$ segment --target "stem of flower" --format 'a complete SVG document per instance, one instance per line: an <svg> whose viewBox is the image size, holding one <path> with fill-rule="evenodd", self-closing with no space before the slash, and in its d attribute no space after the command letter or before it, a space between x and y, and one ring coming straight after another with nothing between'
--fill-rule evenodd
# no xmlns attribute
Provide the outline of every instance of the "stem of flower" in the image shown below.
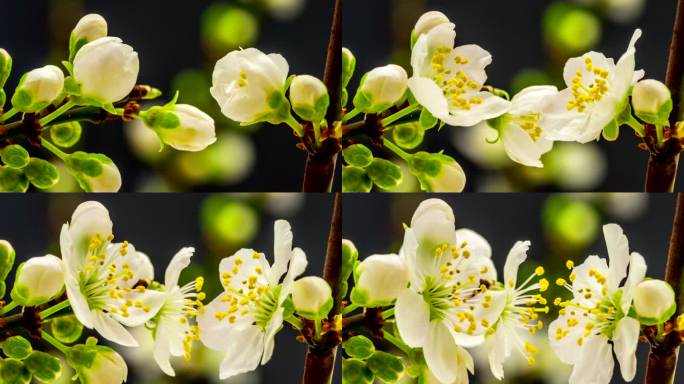
<svg viewBox="0 0 684 384"><path fill-rule="evenodd" d="M41 137L41 145L46 149L61 159L61 160L66 161L66 159L69 155L66 153L62 151L54 145L45 139Z"/></svg>
<svg viewBox="0 0 684 384"><path fill-rule="evenodd" d="M382 312L382 317L383 319L387 319L393 316L395 311L395 308L393 307L391 308L386 310Z"/></svg>
<svg viewBox="0 0 684 384"><path fill-rule="evenodd" d="M51 113L44 117L39 120L39 124L44 127L58 117L65 113L70 109L76 105L76 103L70 100L63 105Z"/></svg>
<svg viewBox="0 0 684 384"><path fill-rule="evenodd" d="M317 339L320 339L322 332L322 324L321 319L316 319L314 322L315 332L315 336L313 336Z"/></svg>
<svg viewBox="0 0 684 384"><path fill-rule="evenodd" d="M657 138L657 143L658 147L662 147L664 143L664 133L663 129L664 129L662 124L656 124L655 126Z"/></svg>
<svg viewBox="0 0 684 384"><path fill-rule="evenodd" d="M362 112L356 108L355 108L343 115L342 121L345 122L355 117Z"/></svg>
<svg viewBox="0 0 684 384"><path fill-rule="evenodd" d="M398 120L420 109L421 108L420 104L414 104L407 107L389 116L382 119L381 124L386 127Z"/></svg>
<svg viewBox="0 0 684 384"><path fill-rule="evenodd" d="M287 119L284 121L288 126L294 130L299 137L302 137L304 134L303 129L300 123L291 115L289 115Z"/></svg>
<svg viewBox="0 0 684 384"><path fill-rule="evenodd" d="M18 113L19 111L13 107L8 111L1 115L0 116L0 123L5 121L9 119Z"/></svg>
<svg viewBox="0 0 684 384"><path fill-rule="evenodd" d="M384 137L383 142L385 147L393 152L407 162L411 161L410 160L412 155L404 151L396 145L389 140L385 138Z"/></svg>
<svg viewBox="0 0 684 384"><path fill-rule="evenodd" d="M8 303L1 309L0 310L0 315L4 315L12 310L18 306L18 305L16 302L12 301Z"/></svg>
<svg viewBox="0 0 684 384"><path fill-rule="evenodd" d="M384 339L399 349L408 356L411 348L407 345L399 338L393 335L392 333L388 332L384 332L383 335Z"/></svg>
<svg viewBox="0 0 684 384"><path fill-rule="evenodd" d="M352 303L348 305L341 311L342 315L346 315L352 312L360 307L359 305Z"/></svg>
<svg viewBox="0 0 684 384"><path fill-rule="evenodd" d="M630 112L629 116L629 120L628 120L624 122L634 130L638 136L642 137L646 137L646 132L642 123L640 123Z"/></svg>
<svg viewBox="0 0 684 384"><path fill-rule="evenodd" d="M41 331L41 338L56 348L63 353L66 354L69 349L69 347L65 345L52 336L46 332L45 331Z"/></svg>
<svg viewBox="0 0 684 384"><path fill-rule="evenodd" d="M301 320L298 318L294 316L284 319L287 322L292 325L295 329L299 330L303 328L303 324Z"/></svg>
<svg viewBox="0 0 684 384"><path fill-rule="evenodd" d="M45 319L58 312L70 306L69 300L65 300L44 310L39 313L39 315L41 319Z"/></svg>

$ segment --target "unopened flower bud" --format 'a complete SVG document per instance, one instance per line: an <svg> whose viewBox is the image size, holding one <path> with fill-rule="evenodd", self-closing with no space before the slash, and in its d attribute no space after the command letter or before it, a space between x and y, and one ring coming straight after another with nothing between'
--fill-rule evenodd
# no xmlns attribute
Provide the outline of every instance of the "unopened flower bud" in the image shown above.
<svg viewBox="0 0 684 384"><path fill-rule="evenodd" d="M422 189L429 192L461 192L465 187L466 181L466 177L464 172L460 165L451 157L438 153L417 152L413 155L409 162L409 170L416 176L420 182Z"/></svg>
<svg viewBox="0 0 684 384"><path fill-rule="evenodd" d="M652 325L664 322L670 318L674 313L676 309L676 305L674 292L672 288L667 282L656 279L645 280L638 284L634 292L633 304L640 321L646 325Z"/></svg>
<svg viewBox="0 0 684 384"><path fill-rule="evenodd" d="M6 82L10 75L12 68L12 58L9 54L5 49L0 48L0 88L3 88Z"/></svg>
<svg viewBox="0 0 684 384"><path fill-rule="evenodd" d="M125 361L119 354L109 347L97 345L76 345L66 352L67 361L74 369L82 384L120 384L126 381L127 377L128 371Z"/></svg>
<svg viewBox="0 0 684 384"><path fill-rule="evenodd" d="M9 273L14 265L16 255L13 247L8 241L4 240L0 240L0 297L4 297L6 288L5 281Z"/></svg>
<svg viewBox="0 0 684 384"><path fill-rule="evenodd" d="M402 99L406 92L407 88L408 77L406 72L401 66L390 64L385 66L374 68L362 78L361 83L353 100L355 108L365 113L377 113L385 110L392 106Z"/></svg>
<svg viewBox="0 0 684 384"><path fill-rule="evenodd" d="M74 78L80 85L80 96L105 104L110 104L120 100L127 96L135 86L139 71L139 62L138 55L131 46L124 44L118 37L102 37L86 44L76 53L73 64L73 72Z"/></svg>
<svg viewBox="0 0 684 384"><path fill-rule="evenodd" d="M108 28L106 20L100 14L88 14L81 18L71 33L69 45L70 51L70 57L73 58L77 52L83 45L103 37L107 36Z"/></svg>
<svg viewBox="0 0 684 384"><path fill-rule="evenodd" d="M152 108L140 114L141 119L145 122L146 126L155 131L162 142L178 150L185 151L201 151L216 141L215 126L214 121L210 116L194 106L185 104L175 104L171 104L163 107L157 106Z"/></svg>
<svg viewBox="0 0 684 384"><path fill-rule="evenodd" d="M391 304L404 289L408 286L409 280L409 272L407 267L403 260L396 254L389 254L381 255L377 254L365 258L356 268L354 272L355 276L356 284L351 293L351 299L354 304L369 308L386 306Z"/></svg>
<svg viewBox="0 0 684 384"><path fill-rule="evenodd" d="M82 189L88 192L117 192L121 186L121 176L119 170L109 157L102 154L87 153L79 151L71 154L66 158L65 162L67 166L67 170L75 177Z"/></svg>
<svg viewBox="0 0 684 384"><path fill-rule="evenodd" d="M326 317L332 308L333 303L332 292L328 283L322 278L315 276L307 276L296 281L293 286L292 297L295 310L298 314L307 319L314 320L322 319Z"/></svg>
<svg viewBox="0 0 684 384"><path fill-rule="evenodd" d="M11 294L12 300L22 306L35 306L43 304L51 300L63 291L65 280L62 259L50 254L40 257L34 257L23 263L18 267L15 282Z"/></svg>
<svg viewBox="0 0 684 384"><path fill-rule="evenodd" d="M638 81L634 86L632 92L632 104L635 114L644 121L651 124L668 124L669 116L673 106L670 92L666 85L657 80L649 79Z"/></svg>
<svg viewBox="0 0 684 384"><path fill-rule="evenodd" d="M343 46L342 51L342 75L341 79L342 87L346 88L354 73L356 66L356 59L353 53L347 48Z"/></svg>
<svg viewBox="0 0 684 384"><path fill-rule="evenodd" d="M432 29L437 26L442 24L451 23L447 16L443 13L439 11L428 11L420 16L415 25L413 32L416 36L416 38L422 34L428 33Z"/></svg>
<svg viewBox="0 0 684 384"><path fill-rule="evenodd" d="M329 97L327 89L324 83L317 78L309 75L300 75L295 77L290 86L289 91L290 102L295 113L304 120L313 122L317 124L324 118L329 104Z"/></svg>
<svg viewBox="0 0 684 384"><path fill-rule="evenodd" d="M19 83L11 100L14 108L19 111L27 113L36 112L46 107L56 100L62 94L64 87L64 76L62 71L57 67L53 65L48 65L41 68L35 69L23 75Z"/></svg>

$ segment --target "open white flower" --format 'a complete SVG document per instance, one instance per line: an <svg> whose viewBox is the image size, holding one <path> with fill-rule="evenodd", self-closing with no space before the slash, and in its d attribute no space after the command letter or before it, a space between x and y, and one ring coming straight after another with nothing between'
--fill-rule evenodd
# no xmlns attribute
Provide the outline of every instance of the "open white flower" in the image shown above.
<svg viewBox="0 0 684 384"><path fill-rule="evenodd" d="M220 379L225 379L229 377L253 370L269 361L273 352L275 334L282 328L284 309L282 305L291 292L295 278L302 274L307 264L306 256L300 248L292 248L293 237L289 223L284 220L277 220L274 226L274 264L270 265L263 254L251 249L241 249L235 254L222 260L219 266L220 279L225 291L205 306L205 310L197 316L201 341L208 347L226 354L220 368Z"/></svg>
<svg viewBox="0 0 684 384"><path fill-rule="evenodd" d="M514 350L519 351L527 360L529 364L534 364L535 360L534 355L537 351L536 347L522 336L521 333L535 333L543 327L542 321L538 319L538 312L548 313L547 301L538 293L547 290L549 282L544 278L535 282L534 278L542 275L544 271L542 267L538 267L521 285L517 283L518 268L525 261L530 244L530 241L517 241L509 252L504 268L504 290L506 297L506 303L499 319L492 329L486 341L490 366L493 376L500 380L504 377L503 364Z"/></svg>
<svg viewBox="0 0 684 384"><path fill-rule="evenodd" d="M199 340L199 328L190 322L203 310L202 300L207 296L202 291L204 280L201 276L183 286L177 285L181 273L190 263L191 258L195 250L191 247L186 247L177 252L167 267L165 274L164 287L165 300L158 313L152 321L148 324L152 326L154 337L153 357L163 372L170 376L175 376L175 372L170 363L171 356L184 356L186 360L190 361L191 348L194 341Z"/></svg>
<svg viewBox="0 0 684 384"><path fill-rule="evenodd" d="M505 296L502 291L490 291L487 287L496 280L496 272L490 258L492 250L486 240L472 230L466 229L455 230L453 210L443 201L438 199L428 199L420 204L413 216L410 228L406 229L401 255L409 266L410 276L410 286L401 293L396 301L395 316L400 336L406 344L413 348L422 348L427 365L433 375L443 383L452 383L463 374L463 366L454 362L468 361L458 356L466 352L460 347L470 347L481 344L490 324L494 324L505 304Z"/></svg>
<svg viewBox="0 0 684 384"><path fill-rule="evenodd" d="M217 62L213 74L213 85L210 92L221 108L222 113L232 120L244 123L251 123L259 121L267 121L277 123L282 122L282 111L287 103L287 114L289 114L289 103L284 95L289 66L284 57L279 54L266 54L255 48L248 48L230 52Z"/></svg>
<svg viewBox="0 0 684 384"><path fill-rule="evenodd" d="M553 140L574 141L585 143L597 139L602 130L609 124L627 107L628 99L633 84L644 76L643 70L635 71L635 44L641 35L641 30L637 29L630 40L627 51L621 56L616 64L612 58L607 58L601 53L592 51L581 56L569 59L565 65L563 75L567 88L559 92L552 100L548 111L543 115L542 124L548 127L548 138Z"/></svg>
<svg viewBox="0 0 684 384"><path fill-rule="evenodd" d="M482 121L500 116L510 108L510 102L489 92L481 91L487 77L485 69L492 61L490 53L476 45L467 45L454 47L455 32L453 23L443 23L435 26L417 39L412 51L411 60L413 75L408 81L408 86L418 102L434 116L449 125L456 126L472 126Z"/></svg>
<svg viewBox="0 0 684 384"><path fill-rule="evenodd" d="M109 340L125 346L138 346L137 342L124 326L133 327L142 325L156 314L163 303L165 293L147 289L147 285L153 278L153 266L147 256L135 250L133 246L127 242L112 244L112 224L107 210L101 203L89 201L79 205L72 215L71 222L63 225L60 236L61 255L65 265L66 292L71 306L77 318L85 327L96 330L100 335Z"/></svg>
<svg viewBox="0 0 684 384"><path fill-rule="evenodd" d="M617 357L623 379L630 382L636 374L636 351L640 330L639 320L628 316L636 286L645 278L646 266L643 256L635 252L629 253L628 241L621 228L615 224L604 225L603 230L609 257L609 265L604 258L590 256L580 265L574 268L572 262L568 262L568 267L573 269L569 277L570 285L563 279L558 279L556 283L565 287L572 292L573 298L567 301L557 298L554 303L561 306L558 318L549 325L549 337L551 346L562 361L573 365L572 373L569 380L569 384L590 383L601 384L610 382L613 374L613 351ZM629 274L621 287L620 284L627 273L629 265Z"/></svg>
<svg viewBox="0 0 684 384"><path fill-rule="evenodd" d="M498 127L505 151L511 160L527 166L542 167L541 156L552 149L553 141L548 139L545 128L542 124L544 111L551 97L559 93L554 86L532 86L522 90L512 98L510 110L498 119Z"/></svg>

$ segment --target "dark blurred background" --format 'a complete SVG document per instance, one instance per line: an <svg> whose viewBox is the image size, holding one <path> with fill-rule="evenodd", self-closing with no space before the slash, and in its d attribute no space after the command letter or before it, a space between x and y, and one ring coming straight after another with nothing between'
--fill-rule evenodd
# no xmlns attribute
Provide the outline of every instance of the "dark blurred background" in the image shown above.
<svg viewBox="0 0 684 384"><path fill-rule="evenodd" d="M90 197L81 194L33 195L10 195L0 196L4 220L0 220L0 238L10 241L17 253L17 264L31 257L44 255L49 252L59 256L58 238L61 225L70 220L73 211L79 203L90 199L99 201L107 207L114 225L115 241L129 240L139 251L146 253L153 262L157 279L161 279L170 259L182 246L194 246L196 251L192 264L181 277L181 285L200 275L204 276L208 300L213 299L221 290L217 273L219 261L243 247L255 249L265 253L269 261L273 261L273 222L277 219L286 219L291 223L294 236L294 245L303 248L308 258L307 275L321 275L332 208L332 196L325 194L252 194L248 195L228 194L125 194ZM277 337L273 359L254 373L226 381L218 381L218 365L222 358L221 354L213 354L195 344L191 364L185 364L182 358L175 360L177 378L166 377L151 359L152 353L149 345L136 349L114 347L124 355L131 372L128 382L153 384L172 383L229 383L233 384L292 383L299 381L302 374L306 345L295 340L297 333L286 324ZM62 383L71 383L72 372L64 371Z"/></svg>
<svg viewBox="0 0 684 384"><path fill-rule="evenodd" d="M617 60L624 52L635 28L641 28L644 34L637 44L636 67L645 69L647 78L664 79L676 0L544 0L510 1L488 0L473 1L455 0L387 0L365 1L352 0L345 3L344 16L345 23L344 43L357 57L357 72L349 87L350 95L354 93L361 75L373 68L392 62L404 66L410 75L409 56L409 39L412 28L420 15L429 10L442 10L456 25L456 45L479 44L493 55L493 63L487 68L488 83L513 93L528 85L543 83L565 87L562 83L562 67L567 59L593 49ZM541 170L514 165L505 155L500 142L495 145L486 144L485 138L493 139L496 135L490 131L447 126L438 133L431 132L422 147L432 151L443 149L463 166L469 179L466 189L483 191L554 190L599 191L642 191L648 153L637 148L639 141L629 128L623 127L618 141L586 144L556 143L553 151L542 158L546 167ZM405 183L396 190L415 191L417 187L415 179L405 172Z"/></svg>
<svg viewBox="0 0 684 384"><path fill-rule="evenodd" d="M254 46L267 53L281 53L289 62L291 74L309 74L322 78L332 5L329 1L305 0L213 0L209 1L159 0L148 1L66 0L37 0L33 1L3 1L2 6L3 21L0 25L0 45L14 57L14 72L7 85L8 95L13 92L21 73L48 64L58 64L68 56L68 39L71 30L82 16L88 13L100 13L108 21L110 35L120 37L139 53L141 67L138 82L161 88L167 101L177 89L181 91L179 102L193 104L211 114L217 122L218 142L200 153L179 152L167 147L162 153L152 131L132 123L122 131L121 124L110 124L85 129L80 146L87 151L103 153L111 157L121 170L124 191L141 190L161 191L172 190L299 191L302 181L305 153L295 147L297 141L287 126L272 126L268 124L252 127L240 127L223 116L209 92L214 63L232 49ZM56 189L62 191L77 190L70 177L64 177Z"/></svg>
<svg viewBox="0 0 684 384"><path fill-rule="evenodd" d="M589 255L607 256L601 225L614 222L622 226L629 241L630 250L643 254L648 266L647 276L663 279L675 203L674 196L667 194L533 194L492 194L434 195L449 203L455 214L457 228L470 228L484 236L492 246L494 261L500 276L510 247L518 240L530 240L532 245L528 254L528 262L521 267L519 278L527 278L538 264L546 268L545 277L552 282L558 277L567 278L566 260L571 259L578 265ZM429 197L424 194L374 194L366 196L347 194L344 203L343 230L344 238L352 240L358 248L361 259L376 253L398 253L403 237L403 223L410 224L413 213L419 203ZM540 349L537 365L531 367L514 353L505 368L505 383L567 383L569 367L556 359L545 340L547 327L557 314L557 308L551 305L550 315L545 321L545 330L536 334L543 338L535 343ZM475 349L472 354L476 360L476 376L471 382L482 383L496 383L489 372L486 355ZM644 343L639 344L637 375L633 382L641 382L645 371L648 346ZM556 296L567 297L568 292L552 284L545 296L551 303ZM616 362L613 383L622 383ZM679 370L684 369L684 362L679 362Z"/></svg>

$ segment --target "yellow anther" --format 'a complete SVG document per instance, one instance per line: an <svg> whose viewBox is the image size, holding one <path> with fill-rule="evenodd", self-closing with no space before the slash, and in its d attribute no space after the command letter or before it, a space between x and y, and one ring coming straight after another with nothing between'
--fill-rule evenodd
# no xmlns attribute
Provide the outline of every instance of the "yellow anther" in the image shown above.
<svg viewBox="0 0 684 384"><path fill-rule="evenodd" d="M542 266L538 266L535 270L535 274L538 276L540 276L544 274L545 272L544 268Z"/></svg>
<svg viewBox="0 0 684 384"><path fill-rule="evenodd" d="M566 268L570 270L574 268L574 262L571 260L567 260L565 266L566 264Z"/></svg>

